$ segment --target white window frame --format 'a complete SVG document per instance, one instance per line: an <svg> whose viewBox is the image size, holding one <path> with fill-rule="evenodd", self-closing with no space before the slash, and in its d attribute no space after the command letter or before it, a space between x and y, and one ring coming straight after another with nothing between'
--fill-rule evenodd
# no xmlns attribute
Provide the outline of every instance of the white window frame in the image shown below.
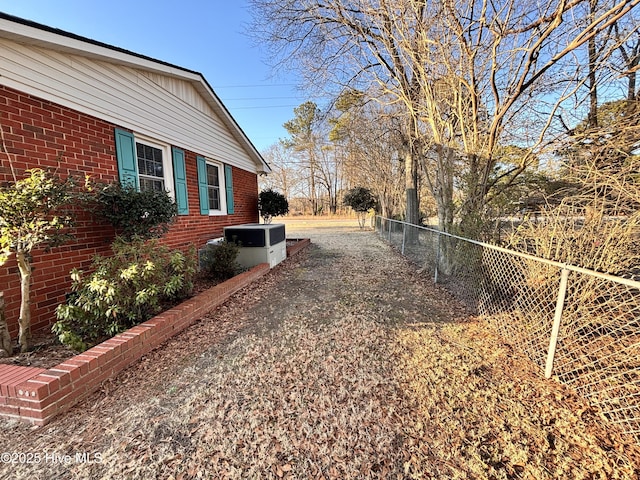
<svg viewBox="0 0 640 480"><path fill-rule="evenodd" d="M162 143L141 135L134 133L134 138L136 145L136 163L137 161L137 145L138 143L156 148L162 150L163 164L163 177L165 189L171 198L175 201L175 193L173 169L173 164L171 154L171 149L169 145ZM141 186L140 177L140 173L138 170L138 182Z"/></svg>
<svg viewBox="0 0 640 480"><path fill-rule="evenodd" d="M224 167L222 163L214 161L210 159L206 158L206 162L207 166L211 165L218 169L218 175L220 186L219 185L220 193L220 210L209 209L209 215L212 216L227 215L226 194L226 181Z"/></svg>

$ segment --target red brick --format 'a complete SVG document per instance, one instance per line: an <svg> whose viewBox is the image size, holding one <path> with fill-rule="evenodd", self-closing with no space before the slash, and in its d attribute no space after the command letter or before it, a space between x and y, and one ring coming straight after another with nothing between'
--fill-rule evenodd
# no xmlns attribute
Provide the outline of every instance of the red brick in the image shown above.
<svg viewBox="0 0 640 480"><path fill-rule="evenodd" d="M42 384L46 384L48 388L47 389L46 395L50 395L51 393L55 392L61 388L59 376L55 375L47 375L46 371L41 374L25 383L25 385L33 384L35 382Z"/></svg>
<svg viewBox="0 0 640 480"><path fill-rule="evenodd" d="M7 406L16 406L21 408L23 407L28 408L32 408L37 407L39 402L35 400L31 400L26 398L8 397L7 400Z"/></svg>
<svg viewBox="0 0 640 480"><path fill-rule="evenodd" d="M71 358L66 360L60 365L67 365L77 367L79 368L80 377L85 376L89 371L88 362L83 360L76 357ZM72 380L75 381L75 378L72 377Z"/></svg>
<svg viewBox="0 0 640 480"><path fill-rule="evenodd" d="M20 417L24 419L43 419L43 415L41 410L40 409L36 409L20 407Z"/></svg>
<svg viewBox="0 0 640 480"><path fill-rule="evenodd" d="M74 389L74 385L70 384L48 396L40 400L39 404L39 408L44 408L56 403L61 399L66 398Z"/></svg>
<svg viewBox="0 0 640 480"><path fill-rule="evenodd" d="M46 374L53 377L57 377L59 381L60 388L64 387L72 383L72 377L69 371L65 369L61 369L56 366L46 371Z"/></svg>
<svg viewBox="0 0 640 480"><path fill-rule="evenodd" d="M45 370L44 369L28 367L13 366L7 365L0 365L0 390L0 394L6 396L17 396L16 386L17 386L36 376Z"/></svg>
<svg viewBox="0 0 640 480"><path fill-rule="evenodd" d="M55 371L68 372L68 376L71 382L78 380L81 376L81 366L77 365L72 365L64 363L56 366L48 371Z"/></svg>
<svg viewBox="0 0 640 480"><path fill-rule="evenodd" d="M12 405L8 405L4 404L6 405L0 405L0 414L4 416L4 415L13 416L19 416L20 410L21 409L17 406Z"/></svg>
<svg viewBox="0 0 640 480"><path fill-rule="evenodd" d="M102 361L101 365L107 362L112 359L115 353L114 350L117 347L108 347L103 345L102 343L91 348L88 352L96 353L99 354Z"/></svg>
<svg viewBox="0 0 640 480"><path fill-rule="evenodd" d="M47 420L50 421L55 415L61 411L60 407L58 404L54 403L54 404L49 405L40 409L40 418L46 422Z"/></svg>
<svg viewBox="0 0 640 480"><path fill-rule="evenodd" d="M99 364L97 357L86 355L84 353L73 357L77 361L85 362L88 368L89 375L94 371L98 370L100 365Z"/></svg>
<svg viewBox="0 0 640 480"><path fill-rule="evenodd" d="M30 380L15 387L18 396L22 398L34 399L39 400L49 395L49 384L33 380Z"/></svg>

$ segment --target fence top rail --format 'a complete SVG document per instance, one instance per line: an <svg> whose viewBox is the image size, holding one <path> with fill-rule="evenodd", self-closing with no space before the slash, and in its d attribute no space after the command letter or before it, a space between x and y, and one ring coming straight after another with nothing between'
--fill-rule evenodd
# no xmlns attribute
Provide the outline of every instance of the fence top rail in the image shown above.
<svg viewBox="0 0 640 480"><path fill-rule="evenodd" d="M460 240L469 243L500 252L554 266L560 269L564 269L592 276L614 282L633 288L640 290L640 281L636 281L617 276L599 272L585 268L561 262L546 259L522 252L520 252L495 245L459 236L445 232L429 227L409 223L404 221L396 220L376 215L376 217L386 221L397 223L428 231Z"/></svg>

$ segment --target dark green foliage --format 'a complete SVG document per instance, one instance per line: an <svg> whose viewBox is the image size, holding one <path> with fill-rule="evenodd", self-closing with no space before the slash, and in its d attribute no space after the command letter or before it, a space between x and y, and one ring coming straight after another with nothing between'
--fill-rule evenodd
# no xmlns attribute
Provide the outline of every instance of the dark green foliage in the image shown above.
<svg viewBox="0 0 640 480"><path fill-rule="evenodd" d="M122 237L129 240L137 236L145 239L154 238L159 238L167 232L172 221L177 214L177 206L166 191L139 191L132 185L122 185L118 182L99 187L92 196L90 203L94 205L92 209L95 214L111 223Z"/></svg>
<svg viewBox="0 0 640 480"><path fill-rule="evenodd" d="M377 203L375 198L371 191L364 187L354 187L346 192L343 199L343 204L350 207L357 212L366 212L372 209L376 208Z"/></svg>
<svg viewBox="0 0 640 480"><path fill-rule="evenodd" d="M223 281L233 277L239 273L242 267L236 262L240 247L236 243L226 241L226 240L216 245L207 245L201 256L201 265L204 275L212 279Z"/></svg>
<svg viewBox="0 0 640 480"><path fill-rule="evenodd" d="M264 219L265 223L270 223L273 217L287 214L289 210L288 201L284 195L271 189L268 189L260 192L258 200L258 208L261 215Z"/></svg>
<svg viewBox="0 0 640 480"><path fill-rule="evenodd" d="M106 337L110 337L150 318L166 307L177 303L191 294L196 267L196 257L193 249L186 255L178 250L172 250L154 240L146 241L136 237L130 242L118 237L112 245L113 257L96 256L91 269L93 273L86 276L75 268L71 273L73 293L68 303L59 306L56 312L58 320L53 327L61 342L77 350L83 350Z"/></svg>
<svg viewBox="0 0 640 480"><path fill-rule="evenodd" d="M370 190L364 187L354 187L346 192L343 198L343 204L350 207L355 211L356 211L360 228L364 227L367 212L371 209L375 209L377 206L377 202L375 197Z"/></svg>

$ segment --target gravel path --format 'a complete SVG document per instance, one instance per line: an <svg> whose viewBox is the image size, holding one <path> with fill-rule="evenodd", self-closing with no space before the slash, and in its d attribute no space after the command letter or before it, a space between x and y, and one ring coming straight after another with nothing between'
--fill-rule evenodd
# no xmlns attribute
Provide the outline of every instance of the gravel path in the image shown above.
<svg viewBox="0 0 640 480"><path fill-rule="evenodd" d="M489 331L485 324L467 316L457 302L418 273L371 232L356 229L355 220L331 223L289 222L288 237L311 236L312 247L271 272L260 285L244 292L104 386L103 390L55 422L40 429L0 420L0 443L4 452L26 452L38 464L0 464L0 478L84 479L299 478L309 479L406 478L550 479L555 478L637 478L638 449L618 434L603 427L602 418L568 390L540 378L538 372Z"/></svg>

